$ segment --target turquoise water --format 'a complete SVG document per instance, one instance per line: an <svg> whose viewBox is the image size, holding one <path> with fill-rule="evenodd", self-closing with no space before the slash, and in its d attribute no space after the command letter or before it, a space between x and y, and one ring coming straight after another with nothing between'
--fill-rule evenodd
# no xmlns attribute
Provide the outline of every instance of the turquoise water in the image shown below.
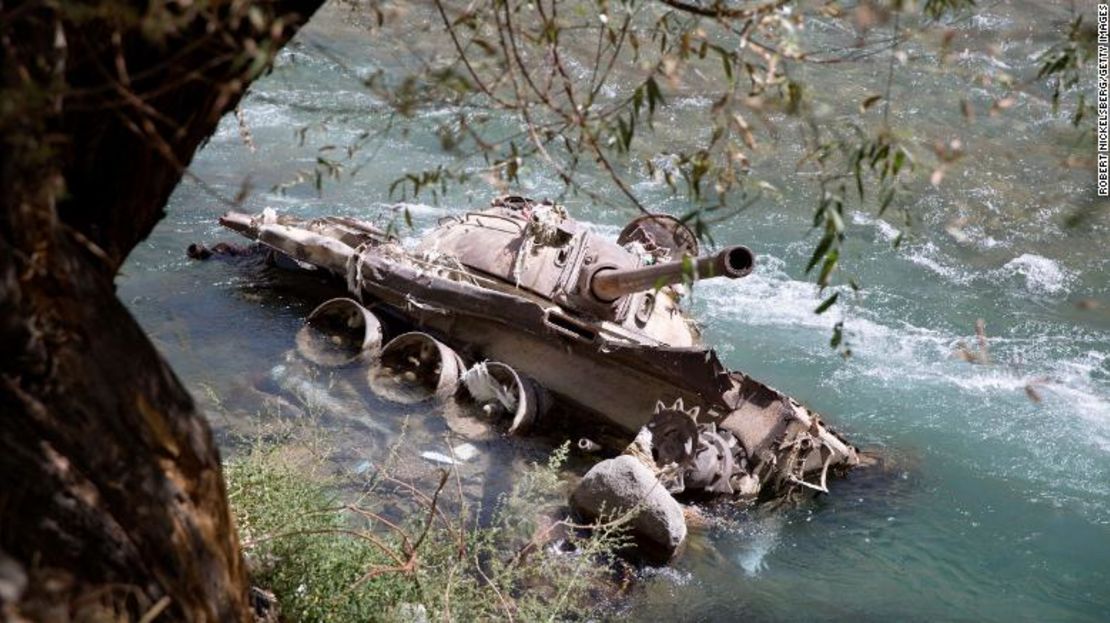
<svg viewBox="0 0 1110 623"><path fill-rule="evenodd" d="M969 154L936 189L922 185L910 204L915 226L852 211L846 266L866 287L845 306L820 317L811 313L822 297L801 271L817 238L808 230L815 193L811 178L793 173L798 154L786 135L780 145L764 144L752 161L782 193L719 227L713 235L722 243L748 243L760 256L756 274L740 282L698 285L693 310L725 361L815 407L862 445L880 450L888 467L835 482L832 494L795 510L742 512L694 535L688 552L669 569L650 569L616 610L634 619L750 620L1106 620L1110 609L1110 226L1102 215L1069 229L1064 220L1094 194L1090 171L1062 167L1076 137L1037 84L1022 90L1006 114L990 117L986 108L1005 91L975 79L992 67L1022 78L1036 74L1036 57L1068 18L1068 5L1016 2L991 5L981 17L955 23L957 53L947 71L937 70L934 36L907 44L908 62L898 68L890 112L897 125L928 141L961 137ZM357 157L358 174L326 183L320 196L309 183L278 194L267 190L313 167L319 147L348 144L386 126L388 111L361 87L357 78L375 68L403 63L400 40L384 45L335 10L319 15L279 58L275 71L254 85L242 106L257 152L243 144L235 118L229 115L190 167L206 186L187 180L173 193L165 220L133 254L119 281L120 294L209 413L222 443L264 425L272 413L256 407L271 386L298 325L323 292L310 280L292 280L250 266L189 262L182 251L192 241L235 240L214 222L227 207L212 193L234 196L248 177L254 190L244 209L389 218L394 212L387 185L405 172L449 161L425 129L450 111L426 112L413 132L371 140ZM354 466L376 459L400 429L403 415L424 416L370 400L362 416L325 422L341 436L336 459ZM827 102L831 114L879 89L889 57L880 55L859 63L806 69L804 77ZM418 231L451 211L485 204L496 191L477 183L453 190L439 205L408 203ZM708 105L709 99L693 91L670 101L657 122L661 138L699 132L688 113ZM575 215L612 234L633 214L571 198L565 202ZM961 341L974 345L976 319L984 319L993 363L973 366L952 355ZM524 169L521 191L539 197L559 192L555 176L537 167ZM654 208L679 213L688 208L648 178L635 184ZM846 359L827 346L833 325L843 318L853 355ZM818 22L813 35L833 43L845 34ZM960 96L978 106L973 126L959 112ZM909 236L897 250L890 244L901 228ZM590 186L616 197L599 177ZM1092 310L1076 304L1087 299L1103 303Z"/></svg>

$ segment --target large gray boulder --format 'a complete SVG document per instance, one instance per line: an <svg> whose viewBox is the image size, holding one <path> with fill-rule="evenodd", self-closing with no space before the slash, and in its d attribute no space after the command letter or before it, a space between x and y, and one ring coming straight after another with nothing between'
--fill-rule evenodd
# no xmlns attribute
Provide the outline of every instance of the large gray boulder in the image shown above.
<svg viewBox="0 0 1110 623"><path fill-rule="evenodd" d="M636 538L659 550L651 553L669 558L679 549L686 537L687 529L682 507L657 479L652 471L637 459L627 454L597 463L586 475L571 495L571 504L579 512L594 519L604 512L607 518L639 507L639 511L632 521L632 532Z"/></svg>

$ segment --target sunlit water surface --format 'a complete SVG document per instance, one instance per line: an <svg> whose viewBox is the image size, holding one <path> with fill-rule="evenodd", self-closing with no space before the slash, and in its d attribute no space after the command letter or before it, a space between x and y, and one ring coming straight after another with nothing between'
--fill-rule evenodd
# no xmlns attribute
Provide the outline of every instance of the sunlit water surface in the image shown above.
<svg viewBox="0 0 1110 623"><path fill-rule="evenodd" d="M958 22L954 68L939 72L927 41L910 44L911 61L896 73L891 114L898 125L929 140L962 136L970 155L936 189L922 188L910 207L918 222L900 249L890 244L903 224L853 212L847 266L866 287L846 308L820 316L812 314L821 297L801 271L816 240L808 228L815 194L809 179L791 174L798 154L787 138L756 153L758 170L784 192L717 228L716 240L748 244L761 256L755 275L740 282L698 285L693 310L726 362L811 404L861 444L884 452L890 469L835 482L831 495L794 510L745 512L693 537L689 550L672 568L644 570L642 581L615 609L631 617L673 620L874 620L1105 620L1110 610L1110 248L1105 218L1067 229L1064 219L1094 191L1089 172L1061 168L1076 136L1037 87L1022 92L1004 116L984 114L1001 88L976 84L974 75L1001 62L1013 76L1030 77L1050 40L1038 32L1063 29L1067 8L1021 2L995 5L978 18ZM404 426L417 451L444 451L442 417L426 408L400 408L348 388L361 384L358 374L334 381L299 374L284 358L303 316L328 292L312 280L296 280L246 265L189 262L182 251L192 241L236 240L215 224L225 207L212 192L233 197L247 178L255 189L244 209L390 217L389 182L404 173L447 162L433 137L419 131L371 142L355 160L364 164L357 175L323 185L322 196L308 183L279 195L268 190L312 166L320 146L345 145L387 123L383 108L356 79L403 57L333 10L317 17L279 57L275 71L253 86L242 107L258 151L248 150L230 114L191 166L208 189L186 179L172 196L165 219L131 257L118 284L122 297L208 412L223 445L299 411L263 402L267 396L314 394L321 426L334 434L336 468L361 473L377 466ZM805 79L831 102L856 102L881 88L889 57L881 55L864 62L806 69ZM511 462L542 458L549 446L492 439L476 443L487 454L463 473L478 495L493 496L506 484ZM454 210L484 205L496 191L476 185L455 190L438 206L408 203L418 232ZM702 132L683 111L708 105L709 99L693 94L671 102L656 124L664 135ZM576 216L611 234L632 214L567 199ZM985 319L992 364L974 366L952 356L959 342L974 344L976 318ZM680 213L688 208L645 177L636 186L657 209ZM554 176L538 168L525 170L523 192L541 197L559 192ZM827 346L833 325L843 317L852 356L845 359ZM978 122L970 127L959 112L960 96L979 107ZM815 25L814 36L837 40L836 27ZM1077 301L1102 300L1101 308L1082 309ZM959 217L963 236L945 231ZM600 177L590 184L611 194Z"/></svg>

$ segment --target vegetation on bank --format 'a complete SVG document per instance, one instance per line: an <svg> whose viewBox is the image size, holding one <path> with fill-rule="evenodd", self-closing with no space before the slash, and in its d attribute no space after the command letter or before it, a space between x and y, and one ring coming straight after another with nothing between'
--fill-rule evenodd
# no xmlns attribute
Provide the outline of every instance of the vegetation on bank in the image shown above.
<svg viewBox="0 0 1110 623"><path fill-rule="evenodd" d="M225 465L229 497L254 584L274 593L283 620L294 621L549 620L581 619L596 614L597 604L613 586L611 565L599 564L625 543L620 520L586 532L558 514L566 501L559 470L567 455L567 446L556 450L545 465L534 464L522 474L485 520L479 523L480 510L467 504L457 472L438 470L430 491L379 472L352 493L343 478L327 473L326 460L294 446L258 443Z"/></svg>

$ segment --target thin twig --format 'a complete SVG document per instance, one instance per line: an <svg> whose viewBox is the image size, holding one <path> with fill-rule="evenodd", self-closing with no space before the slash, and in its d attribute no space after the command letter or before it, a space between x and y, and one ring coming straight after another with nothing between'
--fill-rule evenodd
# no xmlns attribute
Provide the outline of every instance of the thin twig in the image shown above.
<svg viewBox="0 0 1110 623"><path fill-rule="evenodd" d="M892 47L888 68L888 73L884 97L883 125L889 128L888 122L891 99L891 92L893 80L895 62L897 55L897 49L900 42L897 38L899 26L900 13L896 12L892 24L892 30L895 43Z"/></svg>

